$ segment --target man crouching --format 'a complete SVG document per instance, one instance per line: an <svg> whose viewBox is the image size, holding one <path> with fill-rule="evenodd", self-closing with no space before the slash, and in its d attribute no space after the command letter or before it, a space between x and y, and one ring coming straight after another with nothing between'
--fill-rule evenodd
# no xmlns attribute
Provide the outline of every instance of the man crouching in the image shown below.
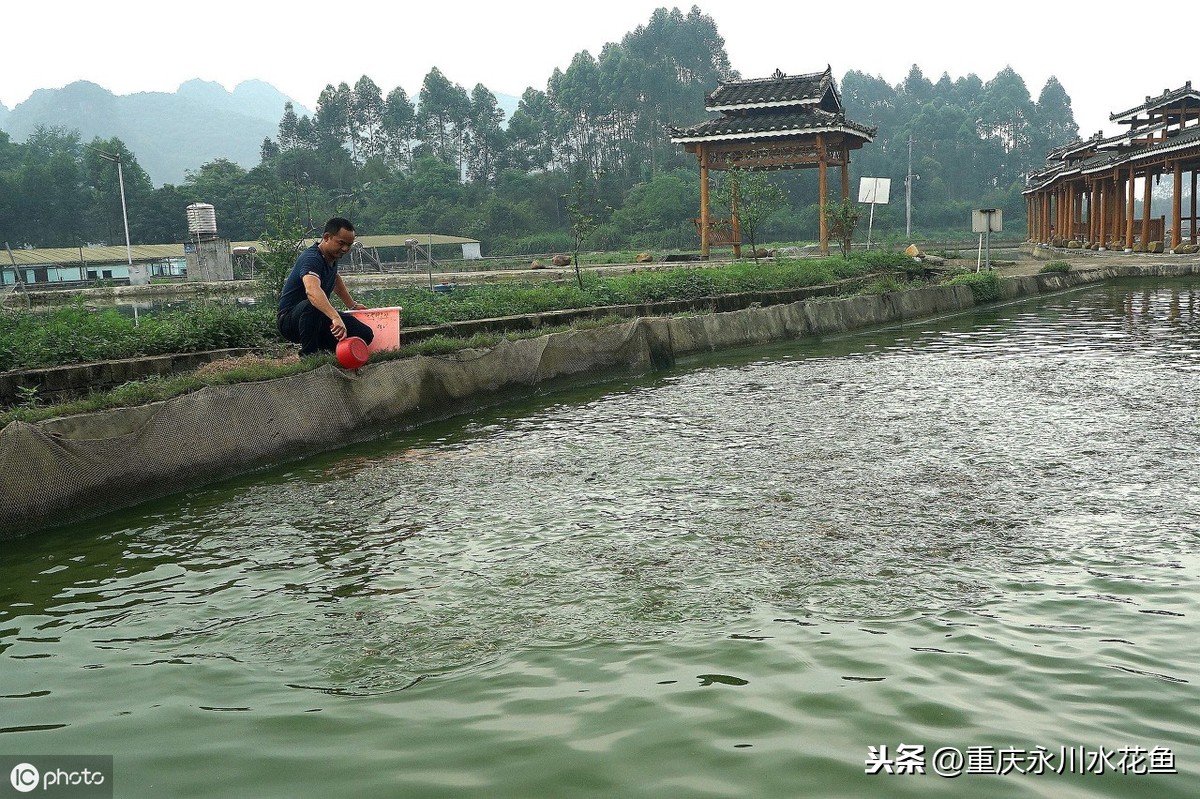
<svg viewBox="0 0 1200 799"><path fill-rule="evenodd" d="M334 217L327 222L321 240L303 251L285 281L278 306L277 325L280 335L287 340L301 345L301 357L318 352L335 350L338 342L348 336L357 336L369 344L374 336L373 328L350 315L336 311L330 301L331 294L336 294L349 310L362 310L368 307L353 300L338 270L338 260L352 248L355 240L355 230L349 219Z"/></svg>

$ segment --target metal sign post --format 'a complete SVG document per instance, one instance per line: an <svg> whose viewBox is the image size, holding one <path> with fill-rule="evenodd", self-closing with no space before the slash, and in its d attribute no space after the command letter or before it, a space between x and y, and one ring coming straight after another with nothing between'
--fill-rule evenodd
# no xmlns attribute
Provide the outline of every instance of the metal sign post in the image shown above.
<svg viewBox="0 0 1200 799"><path fill-rule="evenodd" d="M890 187L890 178L861 177L860 182L858 201L862 203L870 203L871 207L870 211L868 231L867 248L870 249L873 224L874 209L876 203L887 204L889 199Z"/></svg>
<svg viewBox="0 0 1200 799"><path fill-rule="evenodd" d="M984 262L987 269L991 270L990 259L990 232L1002 232L1003 225L1002 209L989 208L987 209L979 209L972 211L972 232L983 234L985 250L985 258Z"/></svg>

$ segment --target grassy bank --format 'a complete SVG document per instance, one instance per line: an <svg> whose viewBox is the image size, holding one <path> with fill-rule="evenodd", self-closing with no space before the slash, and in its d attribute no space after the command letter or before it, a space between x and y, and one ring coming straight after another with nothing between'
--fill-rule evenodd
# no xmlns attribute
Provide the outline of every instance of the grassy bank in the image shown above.
<svg viewBox="0 0 1200 799"><path fill-rule="evenodd" d="M561 282L527 282L459 285L449 294L435 293L417 286L360 292L359 299L374 307L402 305L406 327L555 311L695 298L732 293L808 287L875 272L910 268L911 260L894 253L857 254L848 260L839 257L760 263L740 262L725 266L640 272L612 277L585 274L582 288L573 280ZM193 305L187 309L144 314L137 321L112 309L94 310L81 301L67 307L44 311L0 310L0 372L105 360L236 347L263 348L277 342L273 308L217 302Z"/></svg>
<svg viewBox="0 0 1200 799"><path fill-rule="evenodd" d="M140 381L66 405L43 407L35 394L26 397L21 406L0 413L0 426L16 419L34 421L52 416L141 404L169 398L211 384L269 379L314 368L330 361L329 355L297 360L275 334L273 307L210 303L141 316L138 322L112 309L98 310L79 304L43 312L0 310L0 371L31 369L94 361L225 348L252 348L267 354L229 368ZM358 298L373 306L403 306L405 326L411 327L533 313L699 298L724 294L810 287L877 273L881 276L867 290L881 292L903 287L895 273L913 269L912 260L894 253L875 252L828 258L755 263L741 262L723 266L639 272L609 277L586 274L581 288L575 281L478 284L458 286L446 295L415 287L362 292ZM388 355L396 358L494 345L501 337L478 337L467 340L436 337ZM543 329L518 335L543 335L551 330Z"/></svg>

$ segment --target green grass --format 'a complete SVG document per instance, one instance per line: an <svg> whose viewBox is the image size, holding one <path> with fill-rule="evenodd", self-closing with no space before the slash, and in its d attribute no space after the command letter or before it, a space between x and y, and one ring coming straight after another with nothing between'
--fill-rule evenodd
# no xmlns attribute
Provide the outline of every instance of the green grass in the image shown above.
<svg viewBox="0 0 1200 799"><path fill-rule="evenodd" d="M649 270L609 277L586 273L581 289L573 279L557 282L514 282L462 284L449 294L436 294L418 286L365 292L358 297L374 307L403 306L403 325L410 327L554 311L699 298L724 294L802 288L878 272L909 269L911 261L899 254L877 251L844 258L802 259L754 263L747 260L723 266ZM277 341L273 309L261 305L250 308L219 302L202 303L189 308L141 315L139 324L116 311L91 309L80 300L69 306L48 311L0 310L0 372L115 359L227 348L264 348Z"/></svg>
<svg viewBox="0 0 1200 799"><path fill-rule="evenodd" d="M679 268L606 277L591 273L585 273L582 288L572 279L556 283L514 282L459 285L449 294L436 294L417 287L377 290L365 295L375 307L402 306L405 326L424 326L476 319L606 306L692 299L723 294L790 289L822 285L875 272L909 269L910 260L896 253L876 252L855 255L849 260L840 257L759 262L741 261L718 267Z"/></svg>
<svg viewBox="0 0 1200 799"><path fill-rule="evenodd" d="M408 327L562 310L692 299L725 294L804 288L878 273L879 277L858 291L877 292L895 291L905 286L893 275L909 269L911 260L900 254L877 251L845 258L802 259L640 272L610 277L586 274L582 290L573 280L559 282L464 284L446 296L415 287L364 292L361 298L376 307L402 305L404 326ZM237 347L265 351L280 350L272 308L213 303L142 316L139 324L113 310L96 310L79 303L50 311L0 311L0 372L100 360ZM42 406L34 392L23 396L19 407L0 413L0 425L18 420L30 421L164 400L210 385L271 379L301 372L333 361L327 354L287 364L261 363L218 373L158 377L126 384L79 401L55 406ZM618 316L578 322L568 327L546 327L504 335L479 335L469 338L432 337L376 359L444 354L468 348L487 348L502 340L541 336L558 330L587 328L621 321Z"/></svg>
<svg viewBox="0 0 1200 799"><path fill-rule="evenodd" d="M141 315L138 323L113 309L95 310L78 300L71 305L47 311L0 310L0 371L20 370L94 361L238 347L260 347L277 340L272 310L263 308L246 309L229 303L204 304L186 310Z"/></svg>

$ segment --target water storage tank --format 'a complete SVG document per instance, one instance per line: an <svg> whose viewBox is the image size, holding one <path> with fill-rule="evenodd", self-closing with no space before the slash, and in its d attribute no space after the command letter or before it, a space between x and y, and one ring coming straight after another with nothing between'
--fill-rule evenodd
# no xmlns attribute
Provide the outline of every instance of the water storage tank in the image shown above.
<svg viewBox="0 0 1200 799"><path fill-rule="evenodd" d="M217 229L214 206L206 203L194 203L186 207L189 237L202 238L215 238L217 234Z"/></svg>

